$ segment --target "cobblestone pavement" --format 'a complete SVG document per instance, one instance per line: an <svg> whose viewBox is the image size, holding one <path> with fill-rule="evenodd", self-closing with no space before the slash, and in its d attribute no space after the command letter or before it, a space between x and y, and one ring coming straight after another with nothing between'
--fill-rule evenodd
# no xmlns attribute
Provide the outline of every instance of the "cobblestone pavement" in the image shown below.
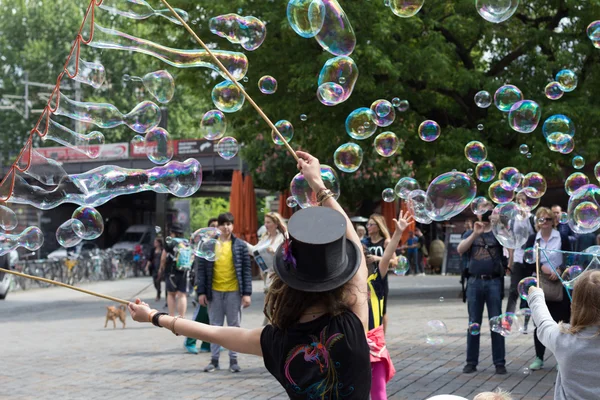
<svg viewBox="0 0 600 400"><path fill-rule="evenodd" d="M227 352L221 354L221 365L224 370L209 374L201 372L210 359L210 354L191 355L185 352L182 339L148 324L138 324L127 318L127 329L104 327L107 301L61 288L51 288L12 293L0 305L0 398L13 399L263 399L286 399L285 393L264 367L259 357L240 355L239 363L244 370L236 375L228 372ZM534 358L532 334L506 338L508 375L495 375L491 359L489 328L485 322L481 332L482 340L479 372L468 376L461 373L465 358L467 317L466 307L458 297L457 277L412 277L391 277L391 298L388 308L390 322L387 335L388 344L397 372L388 386L389 398L399 400L420 400L436 394L456 394L472 399L476 393L501 387L512 392L515 399L528 400L549 400L553 398L553 387L556 375L554 358L549 354L545 369L527 374L522 371ZM88 289L126 299L150 284L150 277L83 285ZM262 323L262 282L256 282L252 306L244 312L242 326L253 329ZM442 345L432 346L425 343L424 328L427 320L443 320L450 331ZM140 297L160 309L165 302L155 303L151 284ZM192 316L191 304L188 308L188 317Z"/></svg>

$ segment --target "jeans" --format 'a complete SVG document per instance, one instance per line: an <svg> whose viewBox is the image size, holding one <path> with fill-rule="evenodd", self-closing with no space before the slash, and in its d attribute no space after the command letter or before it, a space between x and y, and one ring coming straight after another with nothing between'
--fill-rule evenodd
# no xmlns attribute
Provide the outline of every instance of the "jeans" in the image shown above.
<svg viewBox="0 0 600 400"><path fill-rule="evenodd" d="M469 317L469 324L477 323L481 326L484 306L486 303L489 318L495 317L501 314L502 300L502 293L504 282L503 278L497 278L489 280L477 279L472 277L468 279L467 296L467 301ZM493 363L497 366L501 365L505 366L505 341L503 336L495 332L491 332L492 352ZM480 339L480 335L472 335L467 331L467 363L477 367L479 357Z"/></svg>
<svg viewBox="0 0 600 400"><path fill-rule="evenodd" d="M230 327L240 327L241 321L241 296L239 291L221 292L213 290L212 293L212 298L208 305L208 314L211 326L223 326L225 318L227 318L227 325ZM220 354L220 344L211 343L211 357L213 361L218 361ZM229 352L230 360L237 360L237 353L230 350Z"/></svg>
<svg viewBox="0 0 600 400"><path fill-rule="evenodd" d="M518 285L520 281L524 278L531 276L534 272L535 265L530 264L518 263L514 263L512 268L511 277L511 285L510 287L507 305L506 312L515 312L517 300L520 298L518 291ZM528 308L528 304L526 300L520 299L520 309Z"/></svg>
<svg viewBox="0 0 600 400"><path fill-rule="evenodd" d="M415 252L411 254L411 252L407 252L407 258L411 266L414 267L414 274L416 275L420 273L419 271L420 267L419 256L419 252L417 251L413 251ZM421 271L422 273L422 269L421 267Z"/></svg>

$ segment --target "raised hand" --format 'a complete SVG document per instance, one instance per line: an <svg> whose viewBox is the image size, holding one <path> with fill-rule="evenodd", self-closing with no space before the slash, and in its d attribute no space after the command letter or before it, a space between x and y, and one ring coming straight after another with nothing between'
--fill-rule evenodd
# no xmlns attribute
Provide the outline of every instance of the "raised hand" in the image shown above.
<svg viewBox="0 0 600 400"><path fill-rule="evenodd" d="M300 151L297 151L296 154L299 158L298 164L298 168L304 176L311 188L315 191L325 188L321 175L321 166L319 160L308 153Z"/></svg>
<svg viewBox="0 0 600 400"><path fill-rule="evenodd" d="M396 231L403 232L407 227L409 223L413 220L413 216L407 211L406 212L400 211L398 218L399 219L393 219L393 221L396 226Z"/></svg>
<svg viewBox="0 0 600 400"><path fill-rule="evenodd" d="M479 221L478 221L474 223L474 226L473 231L476 235L480 235L483 233L485 226L483 222Z"/></svg>

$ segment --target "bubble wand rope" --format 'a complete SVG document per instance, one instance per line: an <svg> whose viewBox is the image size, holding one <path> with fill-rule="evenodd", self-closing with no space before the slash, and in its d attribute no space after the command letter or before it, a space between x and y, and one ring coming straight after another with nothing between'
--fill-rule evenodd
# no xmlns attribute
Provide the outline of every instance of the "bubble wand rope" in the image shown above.
<svg viewBox="0 0 600 400"><path fill-rule="evenodd" d="M190 34L210 56L215 63L238 88L271 129L276 133L288 151L294 158L297 161L299 161L298 157L295 152L269 118L258 105L247 93L215 55L212 52L190 27L172 7L166 0L160 0L170 11L173 15L185 28Z"/></svg>
<svg viewBox="0 0 600 400"><path fill-rule="evenodd" d="M539 257L540 257L539 250L539 244L537 244L535 245L536 265L536 275L537 279L536 280L536 285L538 289L540 286L540 276Z"/></svg>

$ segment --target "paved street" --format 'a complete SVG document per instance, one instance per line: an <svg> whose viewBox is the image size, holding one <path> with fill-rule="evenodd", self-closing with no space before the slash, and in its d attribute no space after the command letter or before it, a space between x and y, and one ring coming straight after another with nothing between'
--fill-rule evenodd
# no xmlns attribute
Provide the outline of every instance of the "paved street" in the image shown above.
<svg viewBox="0 0 600 400"><path fill-rule="evenodd" d="M10 293L5 301L0 301L0 398L23 399L286 399L285 393L267 371L258 357L241 355L239 361L243 371L233 375L226 370L208 374L201 371L211 358L209 354L189 355L183 348L183 339L172 335L170 331L136 323L128 317L126 329L104 327L107 301L62 288L49 288ZM481 330L482 341L479 372L470 376L461 373L465 357L465 331L468 324L465 306L459 298L458 277L411 277L390 277L392 297L388 309L390 324L387 335L388 345L398 373L388 385L389 399L418 400L437 394L456 394L472 399L476 393L501 387L512 392L515 399L530 400L552 400L555 375L555 360L549 353L545 369L527 374L522 371L534 358L532 334L507 338L507 376L494 375L488 326L485 322ZM126 299L150 284L150 278L138 278L123 281L105 282L83 285L87 289ZM242 326L249 328L258 327L262 321L262 283L256 281L252 307L244 312ZM425 343L424 330L427 321L434 319L444 320L449 332L442 345L432 346ZM156 304L151 286L139 296L159 309L165 303ZM227 352L221 354L221 367L228 367ZM187 316L192 315L191 304Z"/></svg>

